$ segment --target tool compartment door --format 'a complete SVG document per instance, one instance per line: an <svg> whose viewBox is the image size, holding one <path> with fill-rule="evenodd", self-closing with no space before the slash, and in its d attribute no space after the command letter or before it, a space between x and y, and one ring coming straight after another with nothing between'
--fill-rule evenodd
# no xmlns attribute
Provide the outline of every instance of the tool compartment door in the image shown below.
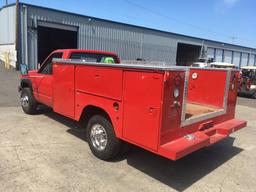
<svg viewBox="0 0 256 192"><path fill-rule="evenodd" d="M54 111L68 117L73 118L74 116L74 81L75 65L61 64L54 64L53 67L53 107Z"/></svg>
<svg viewBox="0 0 256 192"><path fill-rule="evenodd" d="M162 90L163 74L148 72L129 71L125 71L124 90L124 114L123 137L128 140L136 144L143 146L152 150L157 150L158 140L158 136L160 124L159 117L160 119L160 110L162 94Z"/></svg>

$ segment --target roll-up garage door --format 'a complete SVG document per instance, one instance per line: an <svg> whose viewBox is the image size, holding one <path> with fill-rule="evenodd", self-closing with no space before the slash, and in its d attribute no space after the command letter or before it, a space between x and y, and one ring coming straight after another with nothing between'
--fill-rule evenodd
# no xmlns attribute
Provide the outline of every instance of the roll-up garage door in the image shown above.
<svg viewBox="0 0 256 192"><path fill-rule="evenodd" d="M233 57L233 64L235 64L235 66L239 67L240 61L240 52L234 52Z"/></svg>
<svg viewBox="0 0 256 192"><path fill-rule="evenodd" d="M242 53L241 68L243 66L247 66L248 60L248 54L246 53Z"/></svg>
<svg viewBox="0 0 256 192"><path fill-rule="evenodd" d="M252 66L254 65L255 61L255 55L253 54L250 55L249 65Z"/></svg>
<svg viewBox="0 0 256 192"><path fill-rule="evenodd" d="M215 61L218 62L222 62L223 50L221 49L216 49L216 54Z"/></svg>
<svg viewBox="0 0 256 192"><path fill-rule="evenodd" d="M232 51L226 50L224 50L224 62L229 63L233 62L232 61Z"/></svg>
<svg viewBox="0 0 256 192"><path fill-rule="evenodd" d="M212 48L208 47L207 52L207 58L214 58L214 48Z"/></svg>

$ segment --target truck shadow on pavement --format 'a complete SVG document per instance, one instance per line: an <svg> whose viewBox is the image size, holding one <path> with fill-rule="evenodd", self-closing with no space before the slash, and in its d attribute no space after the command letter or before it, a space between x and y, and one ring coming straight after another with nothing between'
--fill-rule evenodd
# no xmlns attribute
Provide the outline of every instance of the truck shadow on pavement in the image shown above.
<svg viewBox="0 0 256 192"><path fill-rule="evenodd" d="M114 161L127 161L127 164L157 180L178 191L183 191L205 176L207 175L220 166L228 161L235 156L240 153L243 149L233 146L235 138L230 137L210 147L202 149L187 156L177 161L172 161L147 151L138 147L132 146L130 150L125 154L113 160ZM67 132L85 141L86 141L86 133L85 129L82 124L48 110L45 115L52 119L53 119L70 128Z"/></svg>
<svg viewBox="0 0 256 192"><path fill-rule="evenodd" d="M135 150L127 156L127 163L131 166L152 177L178 191L183 191L196 182L213 171L214 170L244 150L233 146L234 138L230 137L217 144L213 146L200 150L189 155L181 159L176 161L172 161L156 155L144 150L140 149Z"/></svg>

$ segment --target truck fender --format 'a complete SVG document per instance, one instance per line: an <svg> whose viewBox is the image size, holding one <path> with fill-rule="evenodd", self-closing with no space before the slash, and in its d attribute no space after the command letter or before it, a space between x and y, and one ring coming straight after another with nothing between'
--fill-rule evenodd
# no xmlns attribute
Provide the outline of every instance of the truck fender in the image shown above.
<svg viewBox="0 0 256 192"><path fill-rule="evenodd" d="M23 78L21 81L20 85L20 89L25 88L26 87L31 88L32 91L32 83L30 79L28 78Z"/></svg>
<svg viewBox="0 0 256 192"><path fill-rule="evenodd" d="M92 105L89 105L85 106L80 116L79 122L80 121L82 121L86 126L88 122L91 117L95 115L102 115L108 119L112 125L114 129L114 131L117 137L120 137L120 134L119 136L117 129L116 131L116 126L117 126L107 111L106 112L103 108L96 106Z"/></svg>

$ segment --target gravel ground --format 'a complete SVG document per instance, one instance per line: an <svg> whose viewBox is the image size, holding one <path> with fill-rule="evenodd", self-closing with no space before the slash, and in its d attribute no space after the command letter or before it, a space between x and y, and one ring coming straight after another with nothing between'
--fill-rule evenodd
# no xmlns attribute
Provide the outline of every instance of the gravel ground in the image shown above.
<svg viewBox="0 0 256 192"><path fill-rule="evenodd" d="M237 117L248 121L248 127L235 133L230 137L208 148L203 149L174 162L138 148L134 147L125 155L111 162L105 162L93 157L85 140L85 129L80 124L54 113L50 109L43 110L37 115L30 116L23 113L19 105L17 90L18 82L18 73L14 71L5 71L0 65L0 191L16 191L20 192L37 191L90 191L94 192L101 191L144 191L148 192L165 191L217 191L238 191L255 192L256 186L256 142L255 138L256 132L256 101L248 98L238 98Z"/></svg>

